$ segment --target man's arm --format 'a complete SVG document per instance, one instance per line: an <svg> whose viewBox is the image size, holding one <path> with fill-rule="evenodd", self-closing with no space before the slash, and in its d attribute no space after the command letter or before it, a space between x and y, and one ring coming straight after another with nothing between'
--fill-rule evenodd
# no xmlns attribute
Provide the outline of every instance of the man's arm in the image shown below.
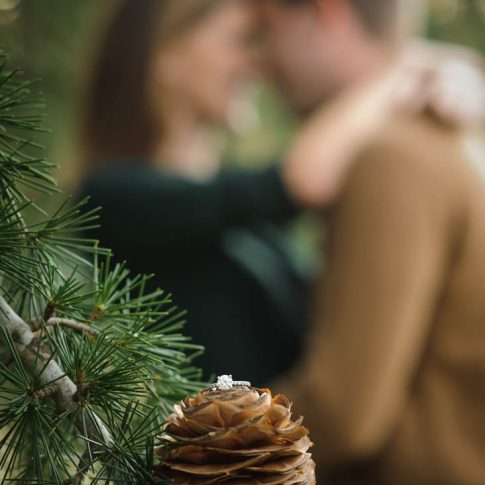
<svg viewBox="0 0 485 485"><path fill-rule="evenodd" d="M451 234L449 211L450 194L446 193L443 177L423 161L406 158L409 154L383 150L376 156L370 155L354 168L347 186L331 216L329 231L328 263L324 288L317 296L318 302L317 318L304 364L283 388L295 401L297 411L304 415L316 445L314 454L321 469L370 456L381 447L397 424L401 412L409 396L411 382L423 354L445 275Z"/></svg>

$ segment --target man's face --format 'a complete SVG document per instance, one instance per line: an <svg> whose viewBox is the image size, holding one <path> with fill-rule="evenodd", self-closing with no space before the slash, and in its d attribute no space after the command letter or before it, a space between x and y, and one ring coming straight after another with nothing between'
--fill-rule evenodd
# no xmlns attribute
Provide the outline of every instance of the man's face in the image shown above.
<svg viewBox="0 0 485 485"><path fill-rule="evenodd" d="M291 107L301 113L308 112L338 87L336 63L340 61L335 57L336 47L331 41L331 37L325 29L318 14L317 5L310 0L299 4L287 4L278 0L262 0L261 9L265 39L265 56L267 67L271 76Z"/></svg>

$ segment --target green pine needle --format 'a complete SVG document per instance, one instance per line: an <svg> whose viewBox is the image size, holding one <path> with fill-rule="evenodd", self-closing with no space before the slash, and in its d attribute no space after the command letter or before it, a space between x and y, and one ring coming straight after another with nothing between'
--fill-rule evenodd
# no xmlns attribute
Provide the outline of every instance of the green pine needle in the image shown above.
<svg viewBox="0 0 485 485"><path fill-rule="evenodd" d="M43 157L42 149L35 136L43 130L43 104L35 92L37 83L23 80L19 71L8 69L6 56L0 53L0 295L22 319L30 324L35 337L27 350L35 352L34 366L26 356L24 347L18 344L0 322L0 483L62 484L67 480L86 477L93 483L116 484L152 483L153 447L163 420L170 411L174 402L202 387L200 373L190 362L202 350L183 335L184 313L173 306L170 296L161 290L146 292L151 276L131 274L125 264L112 264L109 250L99 247L98 242L84 238L83 234L98 225L98 210L84 212L85 200L73 205L68 197L54 214L48 215L36 199L41 195L60 192L53 173L54 165ZM76 391L66 409L59 409L58 395L60 382L70 380ZM47 383L42 377L52 363L57 363L64 374Z"/></svg>

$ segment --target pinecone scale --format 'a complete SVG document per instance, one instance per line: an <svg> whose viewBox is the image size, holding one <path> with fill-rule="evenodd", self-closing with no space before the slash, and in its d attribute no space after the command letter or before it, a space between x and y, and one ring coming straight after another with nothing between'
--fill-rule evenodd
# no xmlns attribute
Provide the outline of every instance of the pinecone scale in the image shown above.
<svg viewBox="0 0 485 485"><path fill-rule="evenodd" d="M308 451L312 445L308 431L302 424L302 418L292 421L291 404L287 398L281 395L273 396L268 389L257 389L246 387L239 387L227 390L207 390L199 392L194 398L186 398L175 410L166 423L163 434L160 438L161 446L157 448L157 456L161 461L156 470L157 475L175 484L211 484L226 483L234 485L241 484L281 485L292 484L310 485L315 484L315 465Z"/></svg>

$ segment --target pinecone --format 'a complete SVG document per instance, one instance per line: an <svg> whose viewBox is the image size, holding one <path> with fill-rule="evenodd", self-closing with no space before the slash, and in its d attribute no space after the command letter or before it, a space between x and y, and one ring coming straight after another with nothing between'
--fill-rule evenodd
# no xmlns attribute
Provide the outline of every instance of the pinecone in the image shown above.
<svg viewBox="0 0 485 485"><path fill-rule="evenodd" d="M169 417L160 440L162 444L156 451L156 455L162 462L156 468L156 475L175 484L214 484L218 483L239 484L269 484L280 485L293 484L310 485L315 484L315 465L308 450L312 445L306 428L302 426L302 417L296 421L291 420L291 402L281 394L273 398L269 390L244 387L236 387L226 390L208 390L199 392L194 398L186 398L180 406L175 406L175 413Z"/></svg>

